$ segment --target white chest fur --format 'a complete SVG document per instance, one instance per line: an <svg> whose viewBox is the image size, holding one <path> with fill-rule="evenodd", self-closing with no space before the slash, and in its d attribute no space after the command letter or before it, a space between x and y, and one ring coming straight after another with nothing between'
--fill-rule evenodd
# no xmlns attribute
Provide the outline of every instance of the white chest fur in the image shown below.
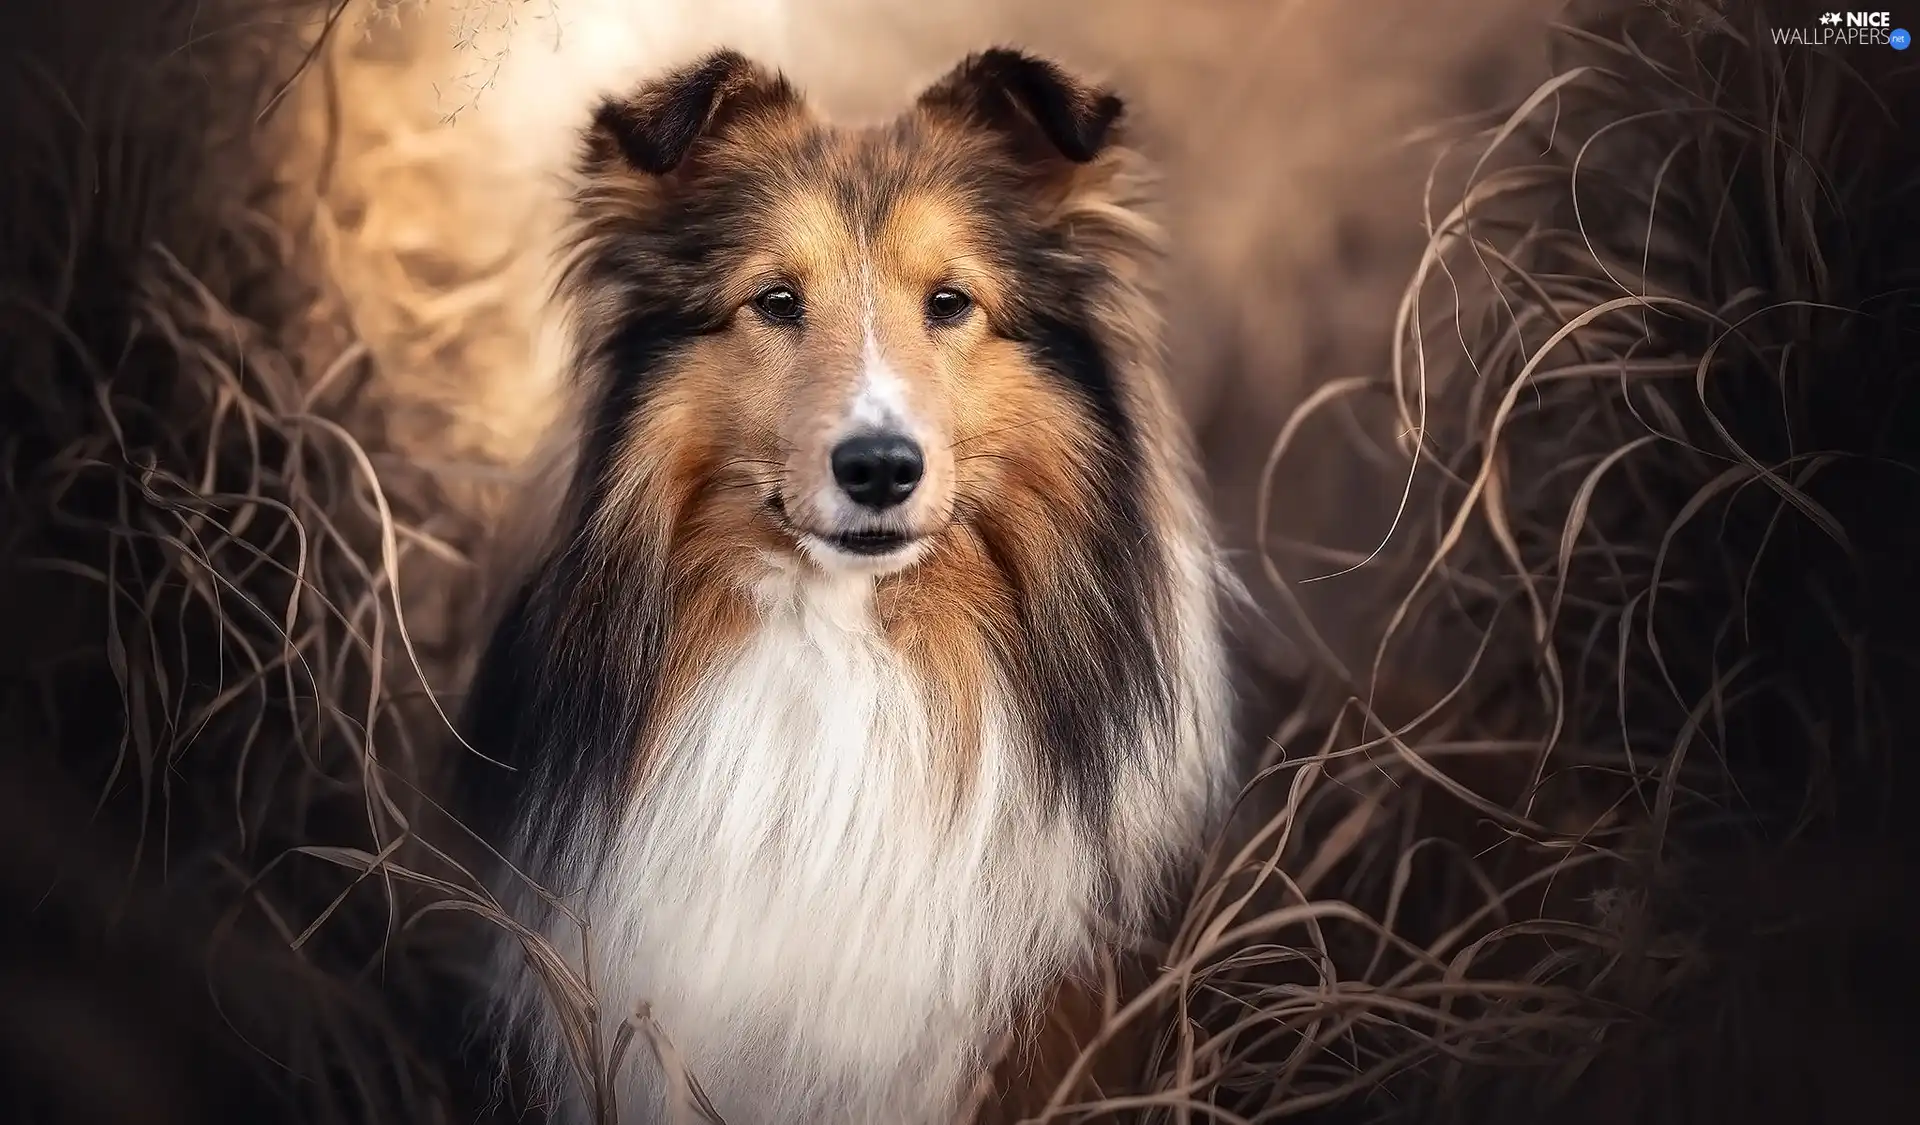
<svg viewBox="0 0 1920 1125"><path fill-rule="evenodd" d="M870 579L778 571L756 591L761 610L756 631L694 691L675 716L646 795L625 819L587 904L594 937L594 976L609 1027L646 1003L731 1125L826 1122L883 1125L946 1125L957 1092L978 1073L979 1050L1006 1025L1011 1001L1030 997L1087 947L1093 881L1091 861L1069 818L1041 804L1035 761L1009 711L988 699L972 780L955 810L951 752L940 746L919 676L889 645L872 618ZM637 1042L621 1082L623 1121L645 1120L658 1088L649 1051Z"/></svg>

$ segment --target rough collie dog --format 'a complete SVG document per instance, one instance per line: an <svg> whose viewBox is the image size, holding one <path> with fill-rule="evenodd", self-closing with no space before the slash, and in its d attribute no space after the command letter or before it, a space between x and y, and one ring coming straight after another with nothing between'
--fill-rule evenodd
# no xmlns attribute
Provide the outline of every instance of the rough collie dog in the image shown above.
<svg viewBox="0 0 1920 1125"><path fill-rule="evenodd" d="M573 1079L628 1039L611 1088L621 1122L660 1120L672 1076L623 1024L647 1012L730 1125L802 1122L947 1125L999 1041L1104 942L1126 942L1198 844L1225 788L1226 695L1215 552L1164 386L1150 285L1155 230L1140 213L1141 166L1122 141L1122 101L1034 57L1002 49L970 57L890 123L854 131L823 124L786 80L726 51L602 106L585 138L576 240L564 277L582 405L564 501L551 542L505 611L472 686L466 732L491 765L485 788L510 865L554 897L519 891L508 901L590 981L598 1022L568 1031L511 938L496 993L563 1120L610 1113Z"/></svg>

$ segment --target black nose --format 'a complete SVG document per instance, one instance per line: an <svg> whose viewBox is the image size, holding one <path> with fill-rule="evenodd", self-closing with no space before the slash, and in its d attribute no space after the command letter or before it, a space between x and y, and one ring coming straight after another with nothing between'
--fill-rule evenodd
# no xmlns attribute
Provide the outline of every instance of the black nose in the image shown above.
<svg viewBox="0 0 1920 1125"><path fill-rule="evenodd" d="M830 457L834 478L847 496L862 506L878 510L895 506L908 498L922 479L924 462L920 447L909 438L895 434L878 434L853 437L843 441L832 450Z"/></svg>

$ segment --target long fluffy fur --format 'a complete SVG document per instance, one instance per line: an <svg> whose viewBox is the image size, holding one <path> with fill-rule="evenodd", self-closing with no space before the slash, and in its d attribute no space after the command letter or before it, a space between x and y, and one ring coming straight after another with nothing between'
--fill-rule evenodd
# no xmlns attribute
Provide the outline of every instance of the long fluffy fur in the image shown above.
<svg viewBox="0 0 1920 1125"><path fill-rule="evenodd" d="M468 810L498 834L513 865L589 919L590 953L560 914L510 879L504 891L531 927L579 958L598 995L604 1044L644 1004L730 1122L946 1123L996 1040L1103 942L1124 941L1146 921L1171 872L1191 855L1227 786L1225 674L1216 601L1221 572L1192 479L1188 449L1162 385L1150 280L1155 256L1137 156L1123 146L1120 100L1016 51L970 57L892 124L854 134L815 123L790 84L725 51L605 106L586 140L576 248L565 275L582 400L570 486L549 546L509 603L473 682L465 729L482 754L515 772L475 765ZM948 520L908 568L882 575L834 571L765 526L765 472L723 442L712 403L736 371L706 359L742 305L722 266L782 216L777 201L808 188L863 240L905 195L934 193L977 221L995 278L990 348L1004 395L974 391L976 455L955 457ZM587 1101L566 1087L568 1052L536 979L510 942L499 969L500 1016L525 1042L536 1083L569 1121L585 1118ZM637 1048L615 1081L624 1120L650 1120L666 1089ZM995 418L1016 399L1051 409Z"/></svg>

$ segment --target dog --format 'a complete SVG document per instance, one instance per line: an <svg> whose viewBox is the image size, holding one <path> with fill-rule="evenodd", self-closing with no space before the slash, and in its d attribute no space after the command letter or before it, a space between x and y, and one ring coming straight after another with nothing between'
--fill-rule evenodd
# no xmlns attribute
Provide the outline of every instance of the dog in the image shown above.
<svg viewBox="0 0 1920 1125"><path fill-rule="evenodd" d="M890 122L854 130L824 123L783 75L725 49L600 105L583 137L570 248L559 275L578 397L550 533L508 598L471 682L463 727L474 751L474 815L499 842L501 899L524 926L504 936L491 994L525 1071L559 1121L659 1121L677 1102L705 1100L730 1125L802 1122L948 1125L1001 1041L1100 950L1134 942L1204 843L1232 788L1221 565L1184 432L1165 384L1153 286L1161 237L1148 215L1149 168L1127 142L1122 99L1030 53L998 48L967 57ZM526 955L545 942L584 990L555 992L553 964Z"/></svg>

